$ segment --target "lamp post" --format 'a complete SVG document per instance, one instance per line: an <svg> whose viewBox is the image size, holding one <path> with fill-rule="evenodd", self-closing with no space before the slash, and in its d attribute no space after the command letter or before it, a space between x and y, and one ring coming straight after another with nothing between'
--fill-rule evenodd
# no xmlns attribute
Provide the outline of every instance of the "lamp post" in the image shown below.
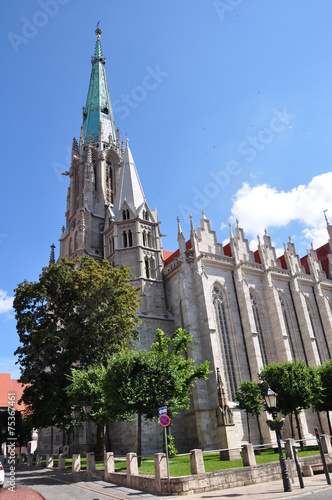
<svg viewBox="0 0 332 500"><path fill-rule="evenodd" d="M90 446L88 446L88 440L90 443L90 415L92 407L91 403L87 401L83 404L83 410L87 418L86 423L86 452L89 452L90 450ZM88 438L89 436L89 440Z"/></svg>
<svg viewBox="0 0 332 500"><path fill-rule="evenodd" d="M284 488L284 492L288 492L292 491L287 469L286 461L282 451L281 442L280 431L283 426L284 421L278 422L275 421L277 417L277 395L269 386L267 391L264 395L267 411L272 414L273 422L269 421L267 422L271 430L274 430L276 433L279 454L279 458L281 471Z"/></svg>
<svg viewBox="0 0 332 500"><path fill-rule="evenodd" d="M72 410L72 416L75 422L74 427L74 441L73 446L75 449L75 427L77 431L77 422L80 416L81 411L79 407L74 407ZM77 443L77 452L79 452L79 443ZM77 436L78 438L78 434L76 431Z"/></svg>

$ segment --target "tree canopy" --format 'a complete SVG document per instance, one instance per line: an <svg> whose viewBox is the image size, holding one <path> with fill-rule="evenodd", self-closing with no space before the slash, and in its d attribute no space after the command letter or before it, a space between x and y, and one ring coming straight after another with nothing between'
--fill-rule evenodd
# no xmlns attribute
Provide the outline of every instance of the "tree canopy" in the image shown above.
<svg viewBox="0 0 332 500"><path fill-rule="evenodd" d="M273 391L277 393L277 405L282 414L286 415L290 414L295 416L299 434L301 438L300 428L298 420L298 414L301 410L310 408L315 406L319 400L323 390L320 377L315 367L306 365L303 361L292 360L294 361L277 363L273 362L262 370L259 375L259 378L270 386Z"/></svg>
<svg viewBox="0 0 332 500"><path fill-rule="evenodd" d="M260 385L255 381L251 380L249 381L243 381L238 388L235 393L235 397L238 402L238 408L246 412L249 441L251 441L250 429L249 420L249 416L260 415L263 411L263 402Z"/></svg>
<svg viewBox="0 0 332 500"><path fill-rule="evenodd" d="M43 269L38 281L34 282L23 281L15 291L14 308L16 312L17 328L21 345L16 351L21 369L21 382L31 384L24 392L22 399L36 420L36 426L56 425L62 428L70 419L71 404L64 390L68 384L68 376L73 366L84 368L95 365L107 366L110 356L121 349L126 348L138 337L139 320L137 314L139 302L138 297L139 290L131 285L129 268L115 269L105 259L100 263L88 256L74 260L64 259Z"/></svg>
<svg viewBox="0 0 332 500"><path fill-rule="evenodd" d="M206 379L209 372L209 362L205 362L196 367L193 359L187 356L188 349L193 349L195 344L191 334L187 333L182 329L178 329L173 336L165 335L161 330L157 330L156 341L149 350L132 351L125 351L114 354L110 359L107 367L92 367L86 371L80 370L72 370L71 384L68 390L71 398L76 404L81 405L85 398L89 398L93 405L91 418L97 422L111 420L115 421L128 420L132 418L134 413L149 419L158 418L158 407L167 406L168 415L172 418L182 409L189 407L190 399L190 387L195 384L196 379Z"/></svg>

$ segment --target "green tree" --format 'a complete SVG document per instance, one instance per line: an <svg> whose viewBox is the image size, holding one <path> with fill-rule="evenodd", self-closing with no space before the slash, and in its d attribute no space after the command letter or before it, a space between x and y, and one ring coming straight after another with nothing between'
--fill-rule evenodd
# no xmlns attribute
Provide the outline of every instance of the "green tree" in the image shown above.
<svg viewBox="0 0 332 500"><path fill-rule="evenodd" d="M195 343L191 334L185 333L184 329L178 329L173 336L168 336L158 329L156 334L157 342L153 343L150 350L132 351L125 351L114 354L110 359L107 368L99 367L80 372L73 370L70 379L69 395L78 405L88 395L93 403L93 411L90 417L96 421L101 420L121 421L130 420L136 413L138 420L138 435L137 454L141 458L141 422L142 416L146 419L158 418L158 407L167 406L168 414L172 419L181 409L188 408L190 403L190 389L198 378L206 379L209 372L209 365L207 361L195 367L193 359L187 356L187 351L194 348Z"/></svg>
<svg viewBox="0 0 332 500"><path fill-rule="evenodd" d="M315 406L314 404L314 409L319 412L325 411L327 415L330 436L332 433L332 429L330 417L329 413L332 409L332 359L316 367L317 372L320 377L323 389L317 396Z"/></svg>
<svg viewBox="0 0 332 500"><path fill-rule="evenodd" d="M277 404L282 414L286 415L290 414L292 433L292 437L294 437L294 433L292 416L295 415L299 438L302 439L302 435L299 423L298 415L303 409L307 409L315 406L320 398L319 396L323 389L320 378L317 371L314 367L306 365L303 361L294 360L290 362L272 363L264 368L259 374L259 378L270 386L272 390L277 393Z"/></svg>
<svg viewBox="0 0 332 500"><path fill-rule="evenodd" d="M31 385L24 390L22 399L27 407L27 413L32 413L36 428L55 425L63 429L71 425L71 402L65 391L68 381L67 377L73 366L84 368L93 365L107 366L109 357L114 353L129 346L138 336L139 319L136 313L138 306L138 289L131 285L128 268L115 269L105 259L100 263L90 257L86 256L76 260L63 260L43 269L38 281L34 282L23 281L15 291L14 307L16 312L17 328L21 344L15 353L21 368L21 381Z"/></svg>
<svg viewBox="0 0 332 500"><path fill-rule="evenodd" d="M249 420L249 416L260 415L263 411L263 403L260 384L252 380L248 381L243 381L238 388L235 393L235 397L238 402L238 408L245 411L246 413L249 442L251 442L250 427Z"/></svg>

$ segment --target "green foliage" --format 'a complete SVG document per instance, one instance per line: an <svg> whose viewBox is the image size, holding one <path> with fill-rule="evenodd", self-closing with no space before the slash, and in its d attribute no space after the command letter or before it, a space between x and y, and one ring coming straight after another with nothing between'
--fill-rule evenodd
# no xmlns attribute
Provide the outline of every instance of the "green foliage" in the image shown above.
<svg viewBox="0 0 332 500"><path fill-rule="evenodd" d="M22 399L35 420L35 427L54 425L64 429L71 421L71 402L65 391L71 368L76 365L82 368L93 365L107 365L109 356L129 346L132 341L137 338L139 321L136 312L138 308L138 289L131 286L128 268L115 269L105 260L100 263L87 256L74 261L64 259L60 262L43 269L38 282L21 282L15 291L14 307L16 312L17 328L21 344L15 353L21 366L21 381L32 385L25 389Z"/></svg>
<svg viewBox="0 0 332 500"><path fill-rule="evenodd" d="M332 360L329 360L316 368L318 374L320 378L323 389L317 396L316 401L313 408L317 411L326 411L328 412L332 410Z"/></svg>
<svg viewBox="0 0 332 500"><path fill-rule="evenodd" d="M297 414L303 409L314 407L320 399L320 395L323 390L322 383L317 371L314 367L306 365L303 361L298 361L294 360L289 362L278 363L274 362L264 368L262 372L259 374L259 378L270 386L272 390L277 393L277 404L282 414L287 415L291 413Z"/></svg>
<svg viewBox="0 0 332 500"><path fill-rule="evenodd" d="M238 408L245 411L249 415L253 416L256 415L260 415L263 411L262 403L263 403L260 385L256 382L252 380L248 381L243 381L240 385L238 389L235 393L235 397L238 402Z"/></svg>
<svg viewBox="0 0 332 500"><path fill-rule="evenodd" d="M207 361L197 367L194 366L194 360L185 356L188 348L194 345L191 335L179 328L172 337L166 336L161 330L157 330L157 342L152 345L150 350L141 350L137 352L133 350L119 352L110 357L107 368L92 367L85 371L73 370L69 378L71 382L68 390L71 400L80 405L87 398L94 402L91 417L97 421L100 417L106 420L130 420L133 414L138 413L150 419L158 416L158 407L167 406L169 417L174 417L180 410L189 406L190 400L189 390L197 378L206 379L209 372L209 365Z"/></svg>
<svg viewBox="0 0 332 500"><path fill-rule="evenodd" d="M109 416L113 420L124 420L134 413L143 414L147 420L158 416L158 407L167 406L168 414L172 419L181 409L188 408L190 403L190 395L189 390L194 384L197 378L206 379L209 372L209 363L206 361L195 368L194 360L185 356L189 348L193 348L192 336L179 328L172 337L165 335L161 330L157 330L157 342L152 345L150 350L132 351L117 354L112 357L105 377L104 389L107 396Z"/></svg>
<svg viewBox="0 0 332 500"><path fill-rule="evenodd" d="M23 417L20 411L15 410L14 415L8 412L7 408L6 410L0 410L0 429L5 428L7 432L4 436L4 440L10 437L15 437L17 445L23 446L27 444L31 440L33 427L31 420L27 417ZM15 430L14 435L8 436L8 426ZM8 419L10 414L11 420Z"/></svg>
<svg viewBox="0 0 332 500"><path fill-rule="evenodd" d="M176 447L175 448L174 438L173 436L169 434L167 437L167 443L168 453L169 457L173 457L174 456L178 453Z"/></svg>

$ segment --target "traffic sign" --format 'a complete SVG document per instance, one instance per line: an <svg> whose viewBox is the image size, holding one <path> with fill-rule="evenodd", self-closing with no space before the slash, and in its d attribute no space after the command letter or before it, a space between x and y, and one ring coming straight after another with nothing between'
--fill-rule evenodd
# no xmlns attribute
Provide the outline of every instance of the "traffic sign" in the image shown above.
<svg viewBox="0 0 332 500"><path fill-rule="evenodd" d="M160 416L159 422L163 427L167 427L170 423L170 417L167 415L164 415Z"/></svg>
<svg viewBox="0 0 332 500"><path fill-rule="evenodd" d="M159 416L166 415L167 413L167 408L165 405L164 407L160 407L158 410L158 414Z"/></svg>

